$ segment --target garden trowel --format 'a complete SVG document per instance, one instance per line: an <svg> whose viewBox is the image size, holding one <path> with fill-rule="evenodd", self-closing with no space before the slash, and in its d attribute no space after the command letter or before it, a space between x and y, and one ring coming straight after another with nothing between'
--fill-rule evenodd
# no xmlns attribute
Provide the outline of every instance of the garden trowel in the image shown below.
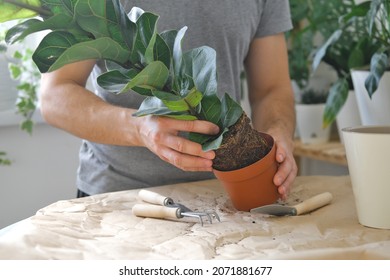
<svg viewBox="0 0 390 280"><path fill-rule="evenodd" d="M267 205L251 209L250 212L253 213L259 213L277 216L290 216L301 215L307 213L324 206L330 203L333 197L331 193L327 192L324 192L308 199L294 206L290 206L279 204L275 204Z"/></svg>

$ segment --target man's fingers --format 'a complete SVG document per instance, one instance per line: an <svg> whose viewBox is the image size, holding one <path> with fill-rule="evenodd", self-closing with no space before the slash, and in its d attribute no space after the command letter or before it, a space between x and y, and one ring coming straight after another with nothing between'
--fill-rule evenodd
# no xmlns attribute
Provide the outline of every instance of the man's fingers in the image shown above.
<svg viewBox="0 0 390 280"><path fill-rule="evenodd" d="M159 156L164 160L170 163L180 169L187 171L212 171L212 160L195 156L180 153L172 149L166 148L161 150Z"/></svg>
<svg viewBox="0 0 390 280"><path fill-rule="evenodd" d="M198 120L192 121L187 121L170 119L170 121L174 122L172 126L176 128L175 129L179 131L190 132L194 132L203 134L212 135L218 134L219 130L219 127L211 122Z"/></svg>
<svg viewBox="0 0 390 280"><path fill-rule="evenodd" d="M182 154L186 154L194 156L196 156L208 159L214 159L215 157L215 153L214 151L210 151L204 152L201 145L197 143L190 141L189 140L182 137L176 136L171 136L173 135L170 136L163 139L164 145Z"/></svg>

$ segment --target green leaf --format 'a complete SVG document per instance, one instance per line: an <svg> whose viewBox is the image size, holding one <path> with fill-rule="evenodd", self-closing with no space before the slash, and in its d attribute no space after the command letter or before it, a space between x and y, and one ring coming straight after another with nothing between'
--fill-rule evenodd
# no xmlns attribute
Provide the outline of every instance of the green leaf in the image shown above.
<svg viewBox="0 0 390 280"><path fill-rule="evenodd" d="M352 6L350 12L342 16L341 16L339 20L340 24L345 24L349 21L355 17L365 17L367 14L370 8L370 2L372 1L366 1L357 5Z"/></svg>
<svg viewBox="0 0 390 280"><path fill-rule="evenodd" d="M70 34L62 32L52 32L46 36L38 47L33 56L34 60L41 72L53 71L67 64L79 61L91 59L105 59L114 61L118 63L125 63L129 56L128 50L122 48L118 43L107 37L78 43L74 37Z"/></svg>
<svg viewBox="0 0 390 280"><path fill-rule="evenodd" d="M13 57L16 59L20 59L18 60L23 59L23 55L20 53L22 52L16 51L15 52L13 55Z"/></svg>
<svg viewBox="0 0 390 280"><path fill-rule="evenodd" d="M371 2L370 8L368 12L368 19L369 23L368 30L369 34L374 37L375 29L376 25L378 21L381 21L381 13L385 12L385 10L382 11L384 3L382 0L381 1L375 0L374 0L368 2ZM386 22L387 24L388 18L386 18ZM386 5L389 5L388 2Z"/></svg>
<svg viewBox="0 0 390 280"><path fill-rule="evenodd" d="M8 159L6 157L7 154L5 152L1 151L0 152L0 165L10 165L11 163L12 162Z"/></svg>
<svg viewBox="0 0 390 280"><path fill-rule="evenodd" d="M33 11L23 8L19 7L13 4L7 3L3 2L5 1L0 1L0 7L1 11L0 18L0 23L16 19L28 18L33 17L37 15L37 11ZM19 2L37 7L41 7L41 2L38 0L19 0Z"/></svg>
<svg viewBox="0 0 390 280"><path fill-rule="evenodd" d="M118 0L113 0L112 2L116 17L116 22L119 27L122 34L123 39L127 45L129 50L133 50L135 38L136 37L137 29L136 24L130 20L125 11L122 7L120 1Z"/></svg>
<svg viewBox="0 0 390 280"><path fill-rule="evenodd" d="M110 37L110 33L108 27L109 25L107 17L106 2L105 0L85 0L83 1L78 1L75 7L75 15L77 22L84 30L93 34L95 38Z"/></svg>
<svg viewBox="0 0 390 280"><path fill-rule="evenodd" d="M184 98L186 102L191 108L195 108L201 101L203 97L203 95L200 91L195 88L193 88Z"/></svg>
<svg viewBox="0 0 390 280"><path fill-rule="evenodd" d="M74 16L74 12L75 6L79 0L41 0L43 6L49 8L52 13L55 14L64 14L72 17Z"/></svg>
<svg viewBox="0 0 390 280"><path fill-rule="evenodd" d="M222 112L221 102L219 98L215 95L212 95L208 96L203 96L203 98L201 102L201 110L200 114L201 114L203 120L207 120L213 123L218 125L219 124Z"/></svg>
<svg viewBox="0 0 390 280"><path fill-rule="evenodd" d="M113 70L106 72L102 74L97 78L97 82L99 86L110 92L115 93L119 92L125 87L127 83L139 73L135 70L132 69L125 72L118 70Z"/></svg>
<svg viewBox="0 0 390 280"><path fill-rule="evenodd" d="M173 57L173 52L175 40L177 36L178 32L177 30L167 30L160 33L161 38L164 40L170 51L170 57Z"/></svg>
<svg viewBox="0 0 390 280"><path fill-rule="evenodd" d="M30 19L23 22L9 29L6 35L5 39L8 44L12 44L17 41L22 40L27 36L33 33L49 29L54 30L63 29L71 25L73 20L72 17L68 16L64 14L57 14L46 20L42 21L37 19Z"/></svg>
<svg viewBox="0 0 390 280"><path fill-rule="evenodd" d="M342 34L342 30L338 29L340 30L336 30L327 40L316 52L312 63L312 68L314 72L318 67L320 63L324 57L326 53L328 48L338 40Z"/></svg>
<svg viewBox="0 0 390 280"><path fill-rule="evenodd" d="M175 95L174 93L161 91L152 91L153 95L162 101L164 104L169 110L178 112L183 111L188 111L190 108L184 98L179 95Z"/></svg>
<svg viewBox="0 0 390 280"><path fill-rule="evenodd" d="M137 28L137 33L136 38L134 44L134 48L131 57L131 61L134 63L140 63L144 65L153 61L154 57L154 46L156 39L156 27L158 16L152 13L145 12L141 14L136 22Z"/></svg>
<svg viewBox="0 0 390 280"><path fill-rule="evenodd" d="M225 134L228 130L226 127L219 136L211 141L206 141L202 146L202 150L205 151L215 150L219 148L223 140L223 138Z"/></svg>
<svg viewBox="0 0 390 280"><path fill-rule="evenodd" d="M197 133L191 132L188 134L188 138L190 141L198 143L202 145L206 143L206 142L210 142L216 136L212 135L209 135ZM203 151L203 148L202 149Z"/></svg>
<svg viewBox="0 0 390 280"><path fill-rule="evenodd" d="M183 55L183 60L184 60L182 68L184 68L185 74L192 77L196 88L205 95L215 95L217 92L217 85L216 62L216 54L215 50L207 46L203 46L195 49L190 50Z"/></svg>
<svg viewBox="0 0 390 280"><path fill-rule="evenodd" d="M174 73L177 78L180 79L182 75L182 67L183 54L181 44L182 44L182 40L186 32L187 28L186 26L179 30L176 37L174 41L173 50L173 59ZM176 84L180 84L180 81L177 81Z"/></svg>
<svg viewBox="0 0 390 280"><path fill-rule="evenodd" d="M30 119L23 121L21 124L21 129L27 132L28 132L31 136L33 128L34 124L35 123L31 120Z"/></svg>
<svg viewBox="0 0 390 280"><path fill-rule="evenodd" d="M75 7L76 18L78 23L84 30L93 34L94 38L99 38L108 37L119 44L124 48L132 50L134 38L136 33L136 25L130 21L121 6L120 2L117 0L108 1L102 0L85 0L83 1L78 1Z"/></svg>
<svg viewBox="0 0 390 280"><path fill-rule="evenodd" d="M119 93L125 92L135 87L147 88L154 90L162 90L168 78L169 72L165 65L159 61L154 61L148 65L139 73L135 77L129 81L126 85Z"/></svg>
<svg viewBox="0 0 390 280"><path fill-rule="evenodd" d="M8 66L11 76L11 78L16 80L17 79L19 78L22 72L20 67L19 66L12 63L9 63Z"/></svg>
<svg viewBox="0 0 390 280"><path fill-rule="evenodd" d="M170 69L171 61L171 55L170 50L167 44L164 40L160 35L156 35L156 42L154 48L154 60L163 62L168 69Z"/></svg>
<svg viewBox="0 0 390 280"><path fill-rule="evenodd" d="M363 66L365 65L365 55L362 49L358 48L353 48L350 52L350 54L348 58L348 68L351 69Z"/></svg>
<svg viewBox="0 0 390 280"><path fill-rule="evenodd" d="M193 111L195 107L199 104L202 98L202 94L194 88L194 89L189 92L187 96L183 97L179 95L175 95L174 93L162 91L152 91L154 96L155 96L160 99L164 103L167 108L175 112L189 111Z"/></svg>
<svg viewBox="0 0 390 280"><path fill-rule="evenodd" d="M47 72L52 65L65 51L73 45L77 44L78 42L75 37L71 34L66 32L60 31L55 31L46 35L42 40L36 50L33 56L33 60L39 69L41 73Z"/></svg>
<svg viewBox="0 0 390 280"><path fill-rule="evenodd" d="M386 70L388 66L389 60L387 54L383 52L378 52L373 55L373 56L371 60L370 73L365 82L365 86L369 95L370 99L372 96L377 89L381 78Z"/></svg>
<svg viewBox="0 0 390 280"><path fill-rule="evenodd" d="M179 112L173 112L166 108L150 108L143 110L139 110L133 114L133 116L140 117L148 115L160 116L167 117L179 120L184 120L191 121L196 120L196 117L192 115L186 114L182 114Z"/></svg>
<svg viewBox="0 0 390 280"><path fill-rule="evenodd" d="M182 112L173 112L168 108L165 105L159 98L155 97L147 97L142 103L139 109L132 115L139 117L149 115L162 116L169 117L181 120L196 120L196 117Z"/></svg>
<svg viewBox="0 0 390 280"><path fill-rule="evenodd" d="M337 80L335 84L333 84L329 91L325 108L323 115L323 127L325 128L329 126L335 120L337 115L345 103L348 96L349 90L349 86L345 77L341 79Z"/></svg>
<svg viewBox="0 0 390 280"><path fill-rule="evenodd" d="M240 105L236 102L235 102L226 92L221 101L221 106L222 110L221 114L222 116L221 120L222 122L223 128L228 128L236 123L237 121L241 116L243 112L243 110Z"/></svg>

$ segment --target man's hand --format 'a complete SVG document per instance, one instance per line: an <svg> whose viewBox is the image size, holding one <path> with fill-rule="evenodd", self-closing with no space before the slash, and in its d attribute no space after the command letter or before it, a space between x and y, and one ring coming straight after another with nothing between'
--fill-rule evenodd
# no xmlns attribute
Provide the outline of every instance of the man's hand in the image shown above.
<svg viewBox="0 0 390 280"><path fill-rule="evenodd" d="M267 132L274 137L276 145L276 160L279 164L278 170L273 179L274 183L278 188L278 192L282 195L282 199L286 200L289 193L292 187L293 182L296 177L298 169L293 155L293 151L294 145L291 137L285 136L282 131L277 129L272 129L274 130Z"/></svg>
<svg viewBox="0 0 390 280"><path fill-rule="evenodd" d="M179 136L179 132L194 132L211 135L216 135L219 131L219 127L211 122L197 120L193 121L188 121L178 120L166 117L147 116L138 118L138 137L142 145L146 147L162 159L185 171L212 171L212 161L215 156L214 151L203 152L201 145Z"/></svg>

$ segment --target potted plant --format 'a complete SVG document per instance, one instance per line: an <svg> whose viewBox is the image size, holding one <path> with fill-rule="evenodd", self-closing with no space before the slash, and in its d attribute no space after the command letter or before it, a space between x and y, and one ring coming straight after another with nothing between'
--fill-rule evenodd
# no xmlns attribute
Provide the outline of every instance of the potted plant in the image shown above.
<svg viewBox="0 0 390 280"><path fill-rule="evenodd" d="M296 88L302 89L307 86L310 76L310 55L312 51L314 43L314 37L317 31L311 23L312 21L312 8L308 0L289 0L293 27L290 31L286 32L286 40L288 44L288 54L290 78L295 82Z"/></svg>
<svg viewBox="0 0 390 280"><path fill-rule="evenodd" d="M354 1L350 1L347 13L342 14L338 20L338 25L336 29L329 29L333 32L320 47L316 50L312 67L315 72L321 61L331 66L337 74L338 79L329 90L329 94L325 108L323 119L323 123L325 127L329 125L336 119L340 136L342 141L341 128L351 126L361 125L361 121L352 79L351 70L369 65L371 58L375 53L379 46L378 42L370 38L368 31L366 18L358 16L351 16L361 12L363 7L367 8L368 2L361 5L356 5ZM341 5L347 5L344 1Z"/></svg>
<svg viewBox="0 0 390 280"><path fill-rule="evenodd" d="M12 19L14 15L29 18L23 22L15 26L8 31L6 38L9 43L13 43L35 32L47 29L53 30L45 36L33 54L34 61L42 73L55 70L69 63L89 59L105 59L108 71L97 78L99 85L114 94L122 94L131 90L146 97L135 115L141 117L149 114L185 120L207 120L220 126L220 135L211 136L192 133L187 137L201 144L204 150L215 150L216 156L213 166L215 174L227 189L234 205L239 210L248 211L252 208L274 202L280 197L272 180L277 167L275 160L275 143L271 137L253 129L247 116L239 105L225 93L222 97L218 97L217 92L216 54L214 49L205 46L189 50L182 50L181 44L187 28L157 32L157 23L158 15L135 8L127 16L118 0L106 1L67 0L57 2L43 1L34 6L28 5L26 1L3 1L2 10L11 12L1 21ZM250 182L246 184L245 177L240 175L239 179L232 179L230 173L238 174L240 169L247 173L247 169L256 170L255 174L248 175ZM252 180L260 175L259 168L252 165L268 164L264 171L269 176L254 184ZM238 184L240 199L235 198L236 191L230 191L234 180ZM30 18L38 14L42 19ZM226 173L229 177L226 182L223 177ZM241 197L247 200L240 202Z"/></svg>
<svg viewBox="0 0 390 280"><path fill-rule="evenodd" d="M297 128L301 142L307 144L317 144L324 143L329 141L330 135L330 127L324 128L322 124L322 118L324 110L327 97L327 91L322 91L316 90L312 88L308 88L303 91L301 98L297 103L296 106Z"/></svg>
<svg viewBox="0 0 390 280"><path fill-rule="evenodd" d="M328 40L318 54L318 59L321 59L328 48L340 43L344 36L359 38L356 45L350 53L348 66L349 72L347 75L351 75L361 118L363 125L388 124L390 120L387 107L390 101L390 96L385 92L379 92L383 89L387 89L389 84L387 81L387 71L389 64L388 59L390 52L390 27L389 19L390 5L388 1L382 0L376 0L372 1L367 1L355 6L347 13L341 17L339 27ZM345 98L339 96L331 104L329 108L334 105L332 110L337 111Z"/></svg>
<svg viewBox="0 0 390 280"><path fill-rule="evenodd" d="M390 12L390 5L389 1L381 0L375 0L361 4L361 12L351 14L351 16L359 17L364 17L367 21L369 39L376 42L377 46L370 62L369 71L365 69L353 69L352 76L356 92L357 90L358 103L363 125L388 125L390 122L390 113L388 109L388 104L390 104L390 96L387 91L390 85L389 59L390 51L390 22L389 18Z"/></svg>
<svg viewBox="0 0 390 280"><path fill-rule="evenodd" d="M293 25L293 29L285 34L289 47L289 67L291 79L296 82L300 89L304 89L308 87L314 72L311 66L314 58L313 55L319 44L321 44L323 39L329 37L338 26L338 18L347 12L353 4L355 0L345 0L340 3L340 0L317 1L305 0L289 0L290 5L291 15Z"/></svg>
<svg viewBox="0 0 390 280"><path fill-rule="evenodd" d="M339 18L348 12L356 5L354 0L347 0L341 1L337 0L321 1L299 0L291 0L290 3L291 12L294 28L286 35L290 46L289 51L289 63L291 76L299 87L295 87L296 98L299 99L299 95L308 88L324 88L329 89L326 105L323 114L323 126L326 128L331 125L337 116L337 125L339 129L339 134L342 141L340 128L348 124L356 124L360 123L360 117L357 107L356 101L353 94L349 94L348 106L344 106L345 101L352 86L352 79L345 75L349 75L348 62L350 51L356 42L356 35L351 33L349 36L344 35L342 39L336 44L329 46L328 37L332 38L340 34L332 35L335 30L339 29ZM332 84L334 79L333 75L337 77L338 81L332 85L320 85L327 81ZM324 62L319 70L320 62Z"/></svg>

